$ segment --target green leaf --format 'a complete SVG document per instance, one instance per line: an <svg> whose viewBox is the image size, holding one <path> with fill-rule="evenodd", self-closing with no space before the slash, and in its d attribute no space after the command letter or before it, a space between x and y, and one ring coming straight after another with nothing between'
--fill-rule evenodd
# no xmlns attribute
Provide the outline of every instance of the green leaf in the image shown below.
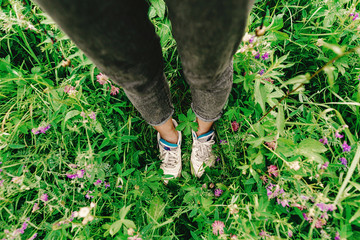
<svg viewBox="0 0 360 240"><path fill-rule="evenodd" d="M282 135L284 133L285 123L285 119L284 115L283 106L281 103L278 108L278 111L276 121L276 126L279 133L280 134Z"/></svg>
<svg viewBox="0 0 360 240"><path fill-rule="evenodd" d="M273 20L271 24L268 28L268 30L279 30L284 26L283 19L284 14L280 14L276 16L273 19Z"/></svg>
<svg viewBox="0 0 360 240"><path fill-rule="evenodd" d="M263 85L260 85L260 81L261 80L257 79L255 81L255 87L254 91L255 97L255 102L260 104L258 105L260 105L263 112L265 114L266 111L265 106L265 102L267 98L267 94L265 89Z"/></svg>
<svg viewBox="0 0 360 240"><path fill-rule="evenodd" d="M110 226L110 227L109 231L112 236L114 236L120 229L123 223L123 220L119 220L115 222Z"/></svg>
<svg viewBox="0 0 360 240"><path fill-rule="evenodd" d="M166 205L160 197L156 196L151 200L150 205L148 212L150 216L148 218L149 223L154 222L152 221L158 222L163 216L165 212L165 207Z"/></svg>
<svg viewBox="0 0 360 240"><path fill-rule="evenodd" d="M151 4L155 9L158 16L162 19L164 18L165 14L165 4L164 0L150 0Z"/></svg>
<svg viewBox="0 0 360 240"><path fill-rule="evenodd" d="M20 149L26 147L26 145L20 144L9 144L9 146L8 144L9 148L14 149Z"/></svg>
<svg viewBox="0 0 360 240"><path fill-rule="evenodd" d="M77 110L71 110L73 111L69 111L65 116L62 126L62 130L64 133L65 129L65 126L67 121L72 118L80 114L81 113Z"/></svg>

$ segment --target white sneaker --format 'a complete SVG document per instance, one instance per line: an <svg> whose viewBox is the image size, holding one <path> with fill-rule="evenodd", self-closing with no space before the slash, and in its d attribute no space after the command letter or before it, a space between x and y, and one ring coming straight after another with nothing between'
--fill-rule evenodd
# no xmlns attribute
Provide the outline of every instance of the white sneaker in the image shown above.
<svg viewBox="0 0 360 240"><path fill-rule="evenodd" d="M176 178L180 177L181 175L182 166L181 155L181 142L182 136L180 131L178 131L178 140L177 144L170 143L161 138L159 133L158 132L157 137L160 153L160 160L162 160L162 162L160 168L163 169L164 175L173 175L173 177L171 177L165 178L164 182L166 185L169 181L169 179ZM179 124L173 119L173 123L175 127Z"/></svg>
<svg viewBox="0 0 360 240"><path fill-rule="evenodd" d="M206 166L212 167L214 165L215 161L215 157L212 153L212 145L216 142L214 141L215 133L212 129L211 131L198 137L194 131L192 131L193 143L191 157L191 173L197 177L199 178L203 175Z"/></svg>

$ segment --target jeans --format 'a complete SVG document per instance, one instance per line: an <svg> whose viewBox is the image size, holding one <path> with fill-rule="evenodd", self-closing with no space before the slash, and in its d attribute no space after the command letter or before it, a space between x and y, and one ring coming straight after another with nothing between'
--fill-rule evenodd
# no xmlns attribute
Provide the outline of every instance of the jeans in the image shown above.
<svg viewBox="0 0 360 240"><path fill-rule="evenodd" d="M48 13L59 26L96 66L115 83L121 86L132 103L146 121L153 126L161 125L171 117L174 111L169 87L163 72L163 61L160 43L154 28L147 15L149 6L145 0L108 0L104 1L84 0L35 0L44 11ZM247 18L254 0L166 0L168 12L181 61L185 78L190 87L192 98L192 109L199 119L209 122L219 119L232 87L232 80L233 74L232 59L240 43L247 22Z"/></svg>

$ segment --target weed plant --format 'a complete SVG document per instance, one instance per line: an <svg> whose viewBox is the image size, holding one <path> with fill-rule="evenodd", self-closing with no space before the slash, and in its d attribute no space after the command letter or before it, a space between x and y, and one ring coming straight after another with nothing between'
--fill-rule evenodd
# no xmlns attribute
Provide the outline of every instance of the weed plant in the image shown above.
<svg viewBox="0 0 360 240"><path fill-rule="evenodd" d="M190 175L191 129L195 115L190 109L191 95L182 73L181 64L171 32L171 26L163 0L150 0L149 16L160 38L165 62L165 73L170 86L176 111L174 116L180 123L178 129L183 130L183 169L181 178L171 181L166 187L162 182L155 130L144 122L119 86L114 86L47 16L34 4L17 0L0 0L0 239L267 239L360 239L360 147L359 143L360 121L359 45L360 25L358 0L321 1L288 0L256 1L250 16L245 36L234 58L234 79L233 88L222 118L216 122L217 144L214 150L217 157L216 166L206 171L203 177L198 179ZM267 30L264 36L255 37L255 29L261 24L263 17Z"/></svg>

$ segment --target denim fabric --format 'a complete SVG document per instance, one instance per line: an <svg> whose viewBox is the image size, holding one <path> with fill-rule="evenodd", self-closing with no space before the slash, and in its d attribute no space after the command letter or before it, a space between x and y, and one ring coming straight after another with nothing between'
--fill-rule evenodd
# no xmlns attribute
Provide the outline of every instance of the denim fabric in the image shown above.
<svg viewBox="0 0 360 240"><path fill-rule="evenodd" d="M82 51L88 56L101 71L122 87L130 100L146 121L153 126L162 124L170 118L174 112L169 87L163 72L163 61L160 43L153 26L147 15L149 4L144 0L109 0L105 1L83 0L35 0L44 11L48 13L59 26ZM192 97L192 107L195 113L203 121L215 121L220 117L232 86L232 58L241 40L246 24L247 18L254 0L199 0L195 1L185 0L167 0L167 4L174 35L182 63L186 80L190 86Z"/></svg>

